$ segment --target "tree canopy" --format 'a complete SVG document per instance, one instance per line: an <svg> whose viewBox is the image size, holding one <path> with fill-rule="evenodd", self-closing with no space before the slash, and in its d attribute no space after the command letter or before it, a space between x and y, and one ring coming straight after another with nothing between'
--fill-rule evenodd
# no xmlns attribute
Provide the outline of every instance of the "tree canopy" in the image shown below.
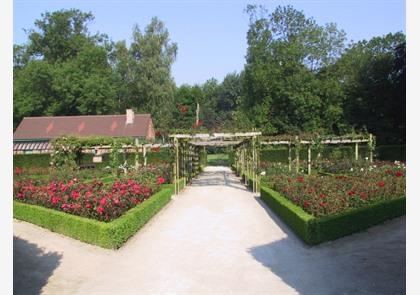
<svg viewBox="0 0 420 295"><path fill-rule="evenodd" d="M142 29L137 23L132 30L132 42L128 44L125 40L113 41L105 34L89 32L88 24L95 18L92 14L73 9L45 12L34 24L34 28L27 30L28 38L26 44L14 44L14 127L25 116L101 114L124 113L126 108L132 108L138 113L151 113L157 130L165 133L177 129L190 130L201 128L211 130L244 129L257 128L268 134L310 132L334 134L338 135L354 131L367 131L377 135L379 143L405 143L405 35L400 32L375 37L370 40L346 43L346 33L333 23L321 24L291 6L279 6L271 12L260 6L248 5L246 11L249 17L249 28L247 34L247 52L243 71L228 73L221 82L211 77L202 85L175 85L171 72L178 50L177 43L171 41L169 32L162 21L155 17Z"/></svg>

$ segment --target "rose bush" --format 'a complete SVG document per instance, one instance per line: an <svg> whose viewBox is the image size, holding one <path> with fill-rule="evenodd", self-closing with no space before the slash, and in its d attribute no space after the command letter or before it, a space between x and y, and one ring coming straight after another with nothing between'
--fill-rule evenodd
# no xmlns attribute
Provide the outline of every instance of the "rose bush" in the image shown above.
<svg viewBox="0 0 420 295"><path fill-rule="evenodd" d="M371 168L354 171L351 175L330 176L310 175L303 175L295 176L283 174L270 175L264 179L274 189L309 213L315 216L319 216L330 215L340 213L353 208L358 208L384 200L388 200L398 198L405 196L405 165L398 162L393 164L385 163L372 165Z"/></svg>
<svg viewBox="0 0 420 295"><path fill-rule="evenodd" d="M23 202L31 204L38 205L72 214L95 219L102 221L109 221L119 217L128 210L152 196L158 189L160 185L165 182L164 177L159 176L152 182L147 185L142 184L132 179L124 179L118 180L109 185L105 185L103 182L96 180L86 183L81 182L77 179L73 179L69 181L53 181L46 183L43 181L28 179L17 180L14 184L14 199Z"/></svg>

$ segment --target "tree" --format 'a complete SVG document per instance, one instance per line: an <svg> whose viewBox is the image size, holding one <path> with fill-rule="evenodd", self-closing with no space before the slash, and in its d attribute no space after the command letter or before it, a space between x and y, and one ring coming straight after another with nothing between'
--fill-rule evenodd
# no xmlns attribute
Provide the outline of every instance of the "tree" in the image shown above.
<svg viewBox="0 0 420 295"><path fill-rule="evenodd" d="M345 33L334 24L319 25L311 18L306 18L303 13L289 6L276 8L273 13L269 14L263 9L259 9L255 6L248 6L247 11L250 17L250 27L247 35L248 45L244 75L244 98L242 110L251 118L253 125L260 128L267 133L291 133L303 131L319 131L330 127L322 124L322 116L328 109L330 114L338 115L334 111L335 106L323 102L319 72L326 67L334 63L344 48Z"/></svg>
<svg viewBox="0 0 420 295"><path fill-rule="evenodd" d="M58 115L100 114L114 113L117 105L115 100L116 90L114 75L109 60L110 45L105 35L90 35L87 28L87 22L93 19L92 14L71 9L42 14L42 19L35 21L36 30L29 30L28 43L24 45L14 45L14 127L19 123L23 116Z"/></svg>
<svg viewBox="0 0 420 295"><path fill-rule="evenodd" d="M165 28L164 23L156 18L152 18L151 23L146 26L143 33L137 24L133 30L133 42L127 51L123 44L119 43L117 49L117 70L123 82L122 87L128 86L128 91L122 105L126 106L130 106L142 112L150 112L154 119L157 128L168 129L172 123L172 116L175 84L171 76L171 67L174 62L176 57L177 47L176 43L171 43L168 30Z"/></svg>
<svg viewBox="0 0 420 295"><path fill-rule="evenodd" d="M337 63L339 74L338 78L342 81L345 98L343 106L346 119L355 129L365 129L378 137L378 143L388 143L405 142L405 69L404 50L405 35L400 33L386 35L382 37L375 37L368 41L364 40L351 45L347 51Z"/></svg>
<svg viewBox="0 0 420 295"><path fill-rule="evenodd" d="M59 61L63 61L76 56L87 43L94 44L101 40L103 36L98 35L90 36L88 33L87 23L95 18L91 13L85 13L77 9L72 9L68 10L61 10L50 13L48 12L41 14L42 19L36 20L35 23L36 30L32 29L28 30L29 36L28 54L34 58L38 59L42 59L52 63Z"/></svg>

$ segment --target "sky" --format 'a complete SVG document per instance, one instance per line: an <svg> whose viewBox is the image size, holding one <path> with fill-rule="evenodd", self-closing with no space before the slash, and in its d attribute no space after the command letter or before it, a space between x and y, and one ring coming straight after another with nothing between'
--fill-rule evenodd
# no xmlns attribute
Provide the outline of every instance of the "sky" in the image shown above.
<svg viewBox="0 0 420 295"><path fill-rule="evenodd" d="M130 44L133 25L137 23L143 29L155 15L166 24L172 42L177 42L178 48L177 58L172 68L172 74L177 85L185 84L201 84L212 77L221 82L227 73L239 72L244 68L247 45L246 36L249 24L248 17L244 11L247 4L260 4L265 6L270 13L279 5L291 5L298 10L302 10L307 17L312 17L320 24L334 22L347 33L347 40L357 41L400 31L405 32L405 0L306 0L284 1L255 1L251 2L238 0L199 0L195 1L189 0L101 0L14 0L13 24L14 44L21 44L27 42L27 35L23 30L34 28L34 21L41 18L43 12L69 8L77 8L86 12L91 11L96 18L87 25L91 33L104 32L114 41L125 40Z"/></svg>

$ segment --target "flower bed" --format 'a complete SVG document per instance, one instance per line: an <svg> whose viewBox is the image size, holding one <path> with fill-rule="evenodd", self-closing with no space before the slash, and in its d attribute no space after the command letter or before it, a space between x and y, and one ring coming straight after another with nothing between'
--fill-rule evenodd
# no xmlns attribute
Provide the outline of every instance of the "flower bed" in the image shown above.
<svg viewBox="0 0 420 295"><path fill-rule="evenodd" d="M104 222L92 219L69 214L65 212L47 208L40 206L14 201L13 212L14 218L32 223L58 233L92 244L107 248L119 248L134 234L170 201L172 193L171 189L167 188L161 190L148 199L124 213L121 217L109 222Z"/></svg>
<svg viewBox="0 0 420 295"><path fill-rule="evenodd" d="M80 216L94 219L102 221L110 221L119 217L125 212L148 199L154 193L160 188L158 187L166 181L163 177L157 177L154 183L148 182L145 185L131 179L124 179L118 180L110 184L104 184L102 181L96 180L86 183L81 182L77 179L73 179L67 182L63 181L53 181L46 183L44 181L28 179L19 180L14 182L14 199L18 201L30 204L37 205Z"/></svg>
<svg viewBox="0 0 420 295"><path fill-rule="evenodd" d="M405 164L400 162L380 162L370 163L366 162L351 166L350 162L328 163L331 172L341 173L340 175L328 173L324 175L310 175L283 173L266 175L262 180L261 199L277 214L307 243L311 245L338 238L361 230L395 217L405 214Z"/></svg>
<svg viewBox="0 0 420 295"><path fill-rule="evenodd" d="M275 175L271 175L263 181L269 184L275 190L310 214L316 217L331 215L341 213L348 210L360 208L383 201L396 199L405 196L405 168L398 164L384 164L373 169L359 170L348 176L344 175L335 176L331 175L319 176L321 175L298 175L294 176L281 174Z"/></svg>
<svg viewBox="0 0 420 295"><path fill-rule="evenodd" d="M332 240L354 233L385 221L405 214L405 197L388 200L366 206L361 208L349 210L338 214L320 217L316 217L306 212L300 207L294 204L288 199L272 189L263 186L261 189L261 199L306 243L310 245L315 245L327 241Z"/></svg>

